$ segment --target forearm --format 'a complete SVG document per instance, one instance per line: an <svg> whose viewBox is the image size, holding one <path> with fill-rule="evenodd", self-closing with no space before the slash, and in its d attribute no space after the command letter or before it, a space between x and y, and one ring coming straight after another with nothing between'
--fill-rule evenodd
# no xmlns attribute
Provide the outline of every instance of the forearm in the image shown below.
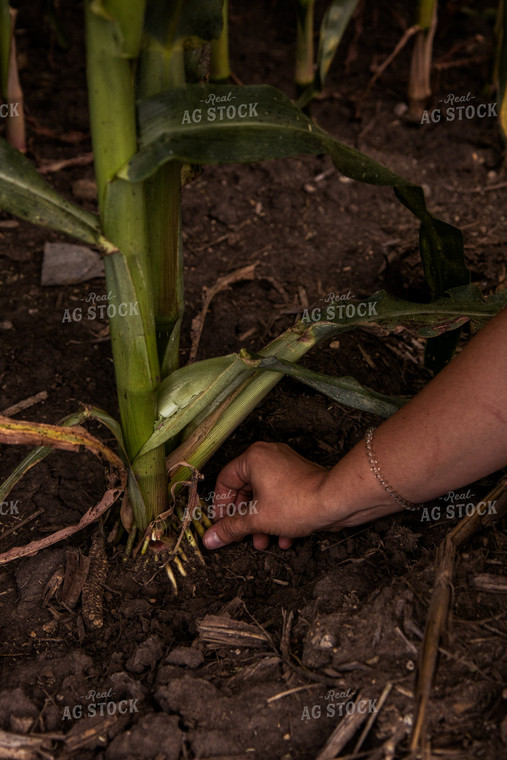
<svg viewBox="0 0 507 760"><path fill-rule="evenodd" d="M507 308L486 326L450 365L444 370L419 394L378 428L373 438L373 449L384 479L403 499L415 503L423 502L465 485L507 465ZM237 506L253 498L252 508L232 516L225 516L206 532L203 543L212 550L252 533L255 548L267 549L270 534L278 535L281 548L289 548L293 538L310 534L314 530L334 530L363 523L403 509L385 490L372 471L363 440L358 444L329 472L304 459L284 444L256 443L223 468L214 489ZM219 508L220 497L215 497L213 506Z"/></svg>
<svg viewBox="0 0 507 760"><path fill-rule="evenodd" d="M507 308L485 326L463 351L409 403L375 430L374 449L385 480L405 499L412 502L424 502L474 481L506 465L507 461ZM323 487L323 494L327 504L335 503L339 514L346 507L377 507L374 516L398 511L401 507L387 495L371 470L364 445L361 441L329 474Z"/></svg>

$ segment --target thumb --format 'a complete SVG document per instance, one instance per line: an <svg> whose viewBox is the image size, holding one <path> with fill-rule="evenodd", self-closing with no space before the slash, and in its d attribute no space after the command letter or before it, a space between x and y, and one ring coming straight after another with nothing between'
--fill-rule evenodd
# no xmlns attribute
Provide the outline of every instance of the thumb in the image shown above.
<svg viewBox="0 0 507 760"><path fill-rule="evenodd" d="M216 549L231 543L242 539L251 533L255 532L250 515L244 515L236 514L231 516L227 516L221 519L205 532L203 539L204 546L208 549Z"/></svg>

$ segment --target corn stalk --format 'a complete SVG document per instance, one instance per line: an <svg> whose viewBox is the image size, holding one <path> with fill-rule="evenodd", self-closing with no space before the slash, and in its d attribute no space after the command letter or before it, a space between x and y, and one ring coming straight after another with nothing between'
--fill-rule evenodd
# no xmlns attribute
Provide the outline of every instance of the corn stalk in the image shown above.
<svg viewBox="0 0 507 760"><path fill-rule="evenodd" d="M8 142L19 151L26 152L26 146L23 92L19 81L16 49L15 30L17 10L10 8L7 0L0 0L0 95L3 101L2 115L6 123L6 137Z"/></svg>
<svg viewBox="0 0 507 760"><path fill-rule="evenodd" d="M218 39L212 41L211 46L210 75L210 81L217 83L225 83L229 78L231 73L230 69L229 54L228 8L228 0L224 0L222 12L222 31Z"/></svg>
<svg viewBox="0 0 507 760"><path fill-rule="evenodd" d="M175 489L192 474L187 465L198 470L286 372L363 408L365 403L393 404L350 382L312 375L294 364L321 340L362 324L361 318L345 321L324 319L315 324L302 321L253 356L242 354L216 358L179 369L178 360L183 294L180 198L182 177L194 164L248 162L306 154L329 153L338 171L355 180L393 188L397 199L420 220L420 256L435 299L431 304L411 304L379 296L383 328L409 323L433 337L458 327L473 314L475 319L487 318L504 304L500 297L483 304L476 292L468 289L469 273L465 264L461 232L428 212L422 189L319 129L280 91L267 86L241 87L184 83L198 79L202 64L203 41L221 37L223 5L220 0L177 1L169 5L151 0L86 0L85 7L89 100L99 202L99 218L62 199L19 152L0 139L0 208L96 246L105 256L106 288L117 302L129 304L126 317L117 309L110 325L122 430L104 413L93 412L115 432L128 476L130 502L136 525L126 524L132 543L136 527L143 533L158 515L168 512L168 478ZM48 453L46 445L19 467L19 475ZM463 286L464 291L443 296L452 286ZM165 447L171 452L165 462Z"/></svg>
<svg viewBox="0 0 507 760"><path fill-rule="evenodd" d="M134 73L133 62L140 53L145 0L125 4L117 0L106 3L89 2L85 4L87 67L91 125L101 222L105 236L120 250L105 259L106 287L116 302L129 304L127 316L121 316L118 311L110 321L111 339L122 428L127 455L132 461L151 432L157 415L156 390L161 377L155 337L155 319L152 294L152 274L150 269L145 199L142 183L129 183L116 178L116 172L137 150ZM141 527L145 527L152 517L164 509L167 502L164 451L160 448L137 460L134 471L145 502L144 514L135 515Z"/></svg>
<svg viewBox="0 0 507 760"><path fill-rule="evenodd" d="M431 94L431 73L433 41L437 26L437 18L438 0L418 0L417 23L420 29L416 35L411 61L408 90L409 112L410 118L419 123L424 112L428 98Z"/></svg>
<svg viewBox="0 0 507 760"><path fill-rule="evenodd" d="M296 15L297 27L296 52L295 80L296 90L296 96L299 97L313 85L314 77L314 12L315 0L297 0L297 11Z"/></svg>

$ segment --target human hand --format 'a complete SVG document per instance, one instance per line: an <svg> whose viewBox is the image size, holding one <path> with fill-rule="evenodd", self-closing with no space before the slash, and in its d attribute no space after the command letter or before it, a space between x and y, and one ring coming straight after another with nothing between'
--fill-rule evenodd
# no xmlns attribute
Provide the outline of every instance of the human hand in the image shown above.
<svg viewBox="0 0 507 760"><path fill-rule="evenodd" d="M253 534L253 544L258 549L267 549L270 535L278 535L280 548L290 548L293 538L309 535L312 531L331 526L319 497L320 489L328 473L324 468L305 459L285 444L258 442L249 447L242 455L228 463L219 474L216 484L213 505L218 521L203 536L204 545L209 549L214 549ZM225 514L225 507L231 503L235 505L236 515Z"/></svg>
<svg viewBox="0 0 507 760"><path fill-rule="evenodd" d="M203 541L207 549L215 549L252 534L255 548L262 550L267 548L270 535L278 535L280 548L290 548L293 538L305 536L317 530L337 531L344 528L357 526L401 510L400 505L388 496L376 478L372 476L362 442L356 445L333 469L328 471L302 457L285 444L258 442L251 446L240 456L226 465L218 476L213 505L216 524L204 534ZM236 514L228 514L231 503Z"/></svg>

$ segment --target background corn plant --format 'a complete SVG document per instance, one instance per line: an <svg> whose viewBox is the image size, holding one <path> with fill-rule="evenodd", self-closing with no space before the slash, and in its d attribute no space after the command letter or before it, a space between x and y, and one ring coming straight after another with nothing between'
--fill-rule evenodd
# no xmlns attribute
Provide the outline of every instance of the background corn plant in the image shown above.
<svg viewBox="0 0 507 760"><path fill-rule="evenodd" d="M332 0L327 7L320 26L317 52L315 55L315 0L296 0L296 51L295 82L298 105L308 113L312 99L322 93L325 80L347 26L359 4L359 0ZM418 0L414 15L414 24L404 34L401 40L382 66L381 71L401 51L410 38L414 37L407 90L408 108L406 118L415 123L420 123L432 92L431 82L433 61L433 43L438 24L438 0ZM507 13L504 0L498 0L496 9L478 9L471 12L496 13L496 20L494 28L495 50L492 74L492 85L498 96L498 115L500 131L505 144L507 131L507 109L505 96L507 72L506 44ZM368 90L380 74L378 70L368 85ZM447 7L451 17L460 9Z"/></svg>
<svg viewBox="0 0 507 760"><path fill-rule="evenodd" d="M23 430L4 418L0 420L0 442L43 442L0 488L2 500L22 474L49 452L57 437L61 445L78 439L64 429L92 417L106 424L115 435L128 479L129 503L122 506L122 519L132 542L138 530L142 535L160 514L170 514L170 494L204 464L226 438L285 373L293 375L346 404L387 416L403 403L371 392L350 379L329 378L298 367L295 362L317 343L354 327L374 323L391 330L407 324L429 338L428 361L438 368L449 358L449 345L442 346L442 332L452 329L451 344L460 325L469 319L480 325L503 306L501 295L485 300L469 284L460 231L428 213L422 189L357 151L342 144L314 124L281 92L270 86L239 87L204 83L209 41L222 38L223 9L221 0L161 1L86 0L85 7L88 88L99 205L98 217L61 198L37 173L30 162L4 140L0 139L0 208L95 246L104 256L107 290L118 303L135 304L126 317L117 313L109 320L121 423L101 410L88 409L66 419L56 433L25 422ZM354 180L392 187L398 200L420 219L420 248L425 274L434 296L431 304L412 304L381 293L371 297L375 307L365 316L346 319L328 314L314 323L304 319L254 355L241 352L179 368L179 345L183 306L183 261L180 206L181 185L193 178L197 165L277 159L302 154L329 154L338 170ZM104 452L86 437L83 444Z"/></svg>
<svg viewBox="0 0 507 760"><path fill-rule="evenodd" d="M296 9L297 29L295 79L296 91L299 106L306 109L314 97L322 92L325 80L345 30L360 0L332 0L327 7L320 27L318 48L316 58L314 50L314 28L315 0L298 0Z"/></svg>
<svg viewBox="0 0 507 760"><path fill-rule="evenodd" d="M17 65L15 30L17 11L9 7L7 0L3 0L0 4L0 99L2 103L2 116L5 120L6 128L6 137L9 143L22 152L26 150L24 113L23 108L23 94L20 84Z"/></svg>

